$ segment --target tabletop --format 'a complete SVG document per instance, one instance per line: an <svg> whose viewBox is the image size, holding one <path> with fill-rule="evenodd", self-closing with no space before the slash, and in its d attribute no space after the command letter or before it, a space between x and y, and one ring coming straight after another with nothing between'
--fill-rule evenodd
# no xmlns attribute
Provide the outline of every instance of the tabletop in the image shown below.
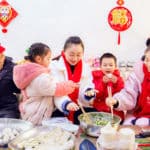
<svg viewBox="0 0 150 150"><path fill-rule="evenodd" d="M77 137L76 140L76 146L75 150L79 150L79 146L81 142L85 139L87 139L91 141L95 146L96 144L96 142L97 138L93 137L91 137L87 135L80 129L77 135L75 136ZM135 132L135 134L139 134L142 130L143 129L150 131L150 126L144 127L143 128L138 126L120 126L119 129L124 128L130 128L134 130ZM148 138L136 139L136 142L141 143L149 143L150 145L150 137ZM137 150L150 150L150 147L145 146L147 147L141 146L137 148L139 149Z"/></svg>
<svg viewBox="0 0 150 150"><path fill-rule="evenodd" d="M83 129L79 129L79 131L76 136L75 146L75 150L79 150L79 146L81 142L85 139L87 139L91 141L95 146L96 144L96 142L97 138L93 137L91 137L85 134L82 130ZM138 126L121 126L118 128L130 128L134 130L136 134L140 133L142 129L145 129L150 131L150 126L142 128ZM136 142L144 144L142 143L149 143L150 145L150 137L149 138L135 139L137 140ZM150 147L144 146L145 147L140 146L137 150L150 150ZM0 148L0 150L9 150L11 149L5 148Z"/></svg>

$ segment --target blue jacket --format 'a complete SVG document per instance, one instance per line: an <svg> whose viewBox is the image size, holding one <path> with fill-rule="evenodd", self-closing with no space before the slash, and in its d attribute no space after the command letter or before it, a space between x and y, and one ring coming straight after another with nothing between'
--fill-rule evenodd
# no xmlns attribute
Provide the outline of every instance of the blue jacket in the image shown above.
<svg viewBox="0 0 150 150"><path fill-rule="evenodd" d="M1 71L0 69L0 118L5 117L14 118L18 118L19 116L18 105L18 101L16 96L15 93L20 93L20 91L15 85L13 81L13 68L15 64L12 62L12 58L8 57L6 57L5 60L4 65L2 69Z"/></svg>

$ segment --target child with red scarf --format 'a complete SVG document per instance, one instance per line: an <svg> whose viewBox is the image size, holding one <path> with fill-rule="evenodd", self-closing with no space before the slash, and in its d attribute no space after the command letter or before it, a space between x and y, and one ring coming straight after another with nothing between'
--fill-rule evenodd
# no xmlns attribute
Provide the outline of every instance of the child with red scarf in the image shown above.
<svg viewBox="0 0 150 150"><path fill-rule="evenodd" d="M71 102L72 101L78 104L78 100L84 106L86 111L96 111L96 110L90 107L90 101L95 97L95 93L93 89L94 88L94 84L92 82L92 76L90 68L87 64L83 61L84 47L82 40L77 36L72 36L67 39L65 43L64 48L60 56L56 57L52 63L51 62L51 67L54 75L60 82L63 81L71 80L79 84L80 87L75 89L72 93L68 95L68 100L66 100L66 104L62 104L61 102L65 101L61 98L55 97L55 104L59 109L63 108L63 113L66 109L67 104ZM76 112L72 111L66 111L66 113L68 117L73 123L78 124L79 124L78 117L82 112L80 110ZM53 116L59 116L59 112L56 112L58 113ZM67 101L70 100L70 102Z"/></svg>
<svg viewBox="0 0 150 150"><path fill-rule="evenodd" d="M93 76L93 82L95 85L95 89L98 90L97 95L96 93L96 98L93 103L93 107L97 109L98 111L107 112L111 112L110 107L107 106L105 102L105 100L108 96L108 89L110 86L111 90L112 94L113 94L120 91L124 86L124 82L121 76L120 75L119 71L117 68L117 60L115 56L113 54L109 53L104 53L100 58L100 70L96 70L92 72ZM114 114L119 115L122 119L123 121L124 117L124 112L122 111L118 111L114 110Z"/></svg>
<svg viewBox="0 0 150 150"><path fill-rule="evenodd" d="M115 110L124 110L131 111L127 118L125 119L124 124L126 125L130 125L149 126L150 124L150 47L146 47L148 48L145 51L144 57L142 57L142 60L144 61L141 61L134 66L134 70L133 71L129 76L125 83L125 87L120 92L115 94L112 98L107 98L107 100L106 101L108 106L113 106L117 109Z"/></svg>

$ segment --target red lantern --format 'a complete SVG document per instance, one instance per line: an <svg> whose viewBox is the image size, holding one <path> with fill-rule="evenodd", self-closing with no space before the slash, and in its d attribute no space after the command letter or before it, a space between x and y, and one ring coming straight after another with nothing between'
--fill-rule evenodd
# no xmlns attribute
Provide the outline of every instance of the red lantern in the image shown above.
<svg viewBox="0 0 150 150"><path fill-rule="evenodd" d="M108 18L108 22L110 26L113 30L118 31L118 46L120 43L120 32L123 31L127 30L131 25L132 23L132 15L130 11L126 8L121 6L122 5L125 3L121 0L120 0L116 2L118 3L117 4L121 5L120 6L113 8L109 13Z"/></svg>
<svg viewBox="0 0 150 150"><path fill-rule="evenodd" d="M6 0L2 0L0 3L0 25L3 27L2 32L5 33L7 32L7 29L6 28L9 24L18 14L14 9L11 5L10 7L10 5Z"/></svg>

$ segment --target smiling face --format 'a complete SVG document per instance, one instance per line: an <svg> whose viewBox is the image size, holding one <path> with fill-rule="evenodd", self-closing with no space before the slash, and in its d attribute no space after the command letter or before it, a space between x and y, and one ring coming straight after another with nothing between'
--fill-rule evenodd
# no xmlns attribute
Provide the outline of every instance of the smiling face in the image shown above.
<svg viewBox="0 0 150 150"><path fill-rule="evenodd" d="M108 74L113 73L116 68L116 64L114 59L112 58L103 58L101 62L101 66L100 66L102 71L104 74Z"/></svg>
<svg viewBox="0 0 150 150"><path fill-rule="evenodd" d="M67 62L71 65L75 65L82 59L83 55L83 50L84 52L82 45L80 44L69 44L71 45L67 47L64 52Z"/></svg>

